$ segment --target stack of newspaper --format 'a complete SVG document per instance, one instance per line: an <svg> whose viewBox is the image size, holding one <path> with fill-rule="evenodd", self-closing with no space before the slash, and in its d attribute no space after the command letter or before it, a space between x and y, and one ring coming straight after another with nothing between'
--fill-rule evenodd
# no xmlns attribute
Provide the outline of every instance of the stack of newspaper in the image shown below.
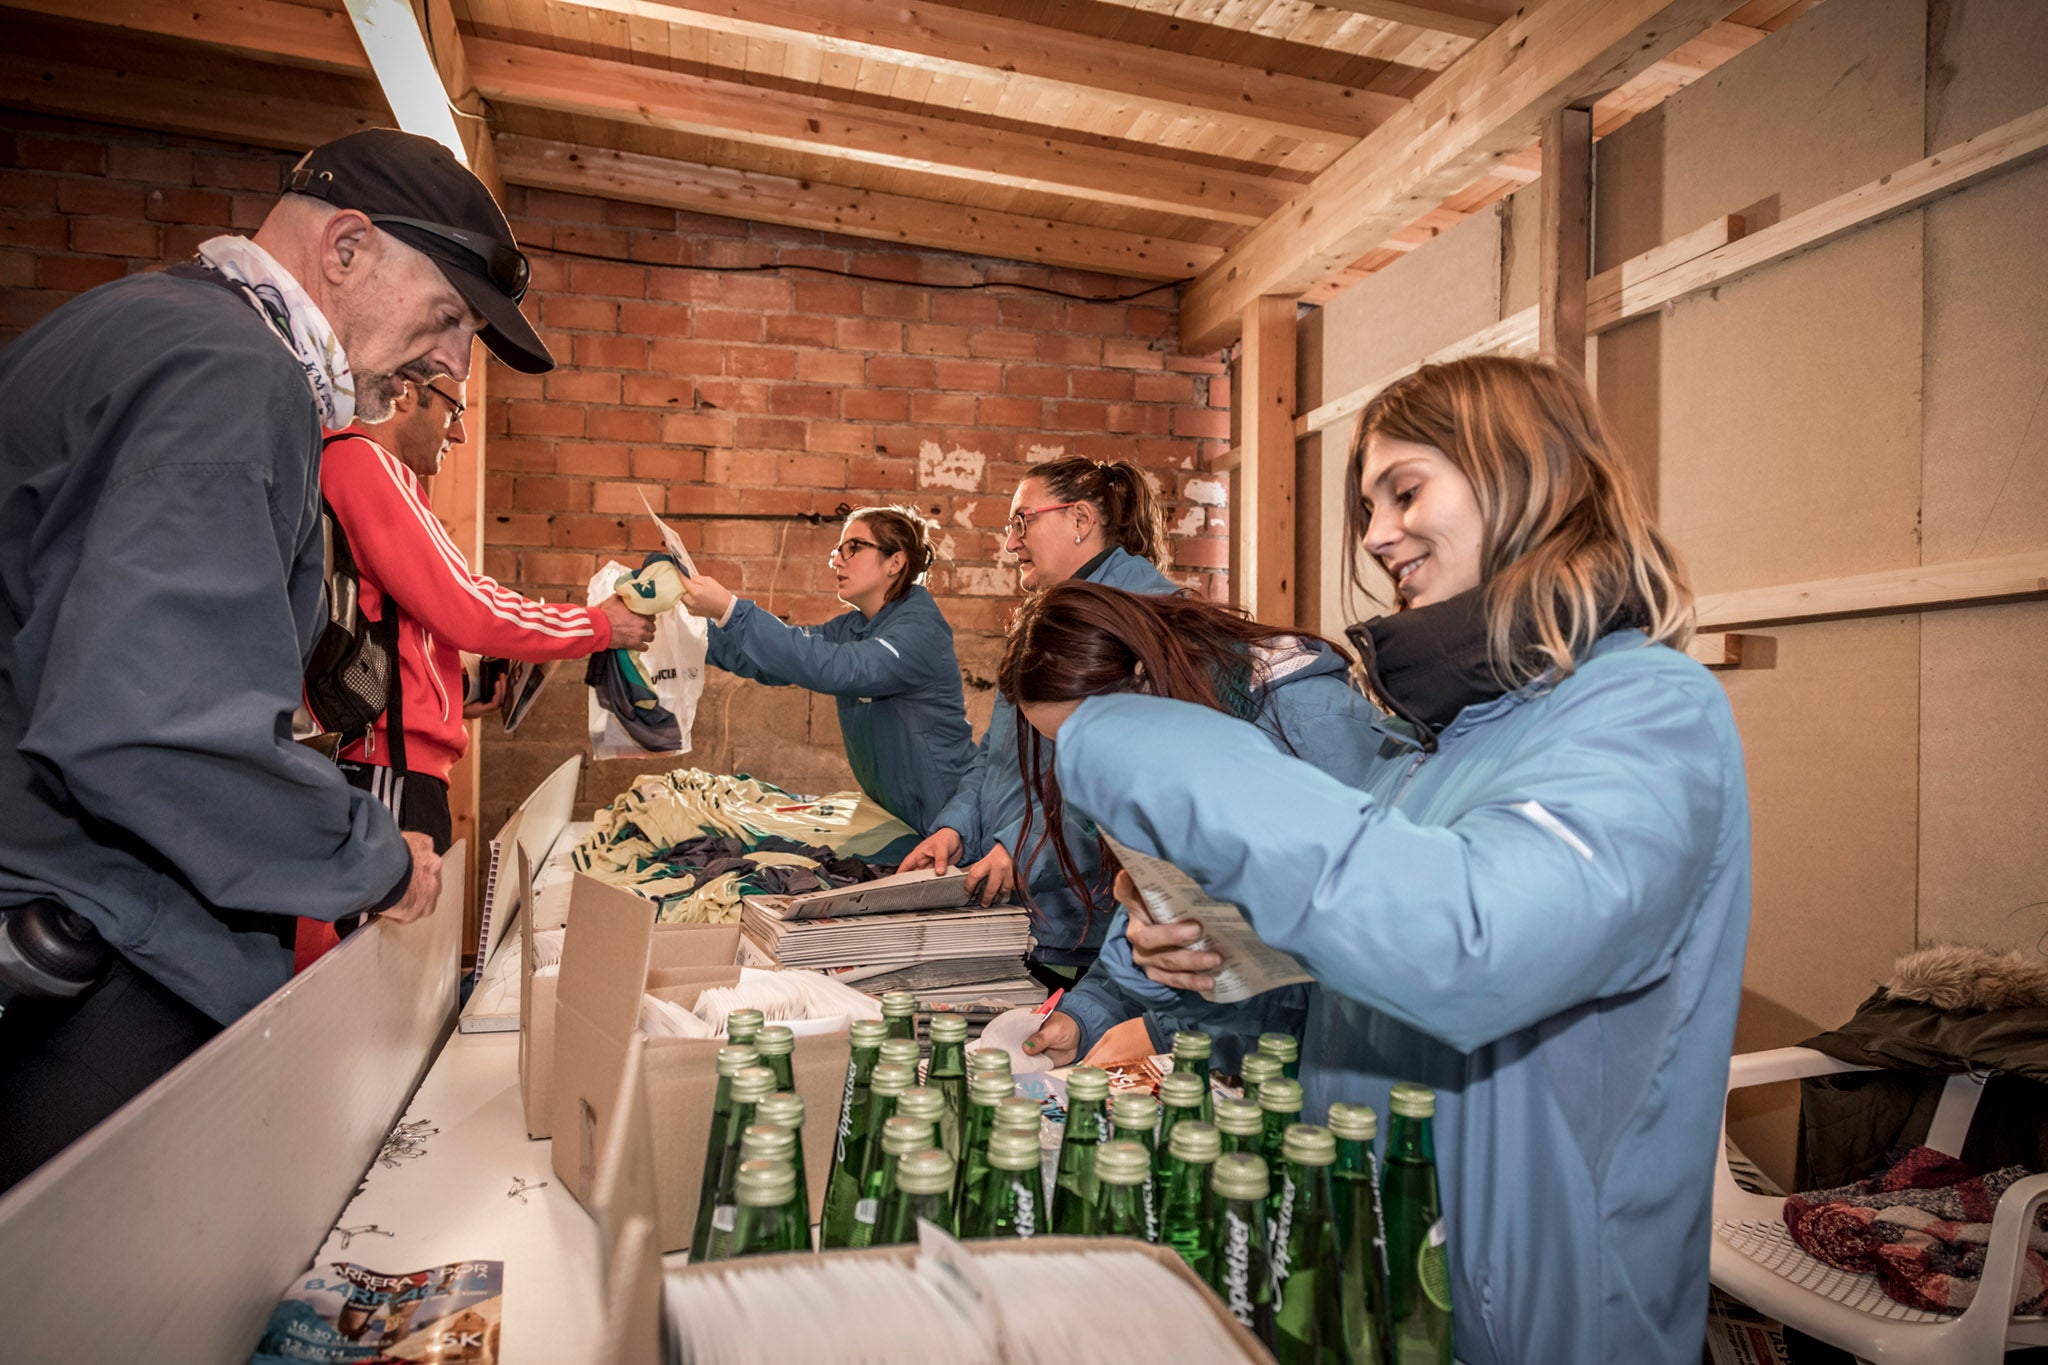
<svg viewBox="0 0 2048 1365"><path fill-rule="evenodd" d="M1023 958L1031 943L1028 911L1012 904L984 907L968 902L964 874L955 870L943 876L924 869L845 887L792 896L750 895L743 897L742 959L750 965L816 969L874 996L890 990L912 990L926 1009L1006 1008L1041 1001L1047 992L1024 971Z"/></svg>

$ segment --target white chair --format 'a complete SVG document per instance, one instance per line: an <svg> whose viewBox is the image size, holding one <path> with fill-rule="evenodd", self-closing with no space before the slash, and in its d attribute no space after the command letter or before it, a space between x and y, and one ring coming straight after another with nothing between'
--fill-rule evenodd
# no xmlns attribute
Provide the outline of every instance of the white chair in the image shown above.
<svg viewBox="0 0 2048 1365"><path fill-rule="evenodd" d="M1958 1316L1912 1309L1885 1296L1874 1276L1841 1271L1810 1256L1793 1241L1782 1219L1783 1198L1747 1193L1736 1184L1729 1170L1725 1110L1721 1150L1717 1165L1709 1278L1716 1287L1771 1318L1870 1362L1922 1365L1994 1365L2008 1349L2048 1345L2048 1317L2015 1317L2011 1312L2027 1230L2039 1206L2048 1201L2048 1174L2030 1176L2009 1188L1995 1210L1982 1282L1971 1306ZM1789 1047L1734 1057L1728 1091L1789 1080L1873 1069L1838 1061L1812 1049ZM1983 1085L1979 1079L1960 1074L1947 1081L1924 1145L1952 1155L1960 1152Z"/></svg>

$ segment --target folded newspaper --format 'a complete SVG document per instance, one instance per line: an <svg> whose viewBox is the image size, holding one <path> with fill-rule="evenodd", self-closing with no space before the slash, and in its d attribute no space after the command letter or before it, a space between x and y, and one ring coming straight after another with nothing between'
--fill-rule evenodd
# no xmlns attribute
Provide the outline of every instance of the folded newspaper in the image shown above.
<svg viewBox="0 0 2048 1365"><path fill-rule="evenodd" d="M1100 838L1131 877L1152 919L1161 924L1193 919L1203 927L1204 935L1188 946L1190 950L1215 952L1223 960L1212 972L1214 987L1199 993L1213 1003L1234 1004L1283 986L1307 982L1313 979L1292 956L1261 941L1237 904L1213 898L1179 866L1138 852L1102 833Z"/></svg>

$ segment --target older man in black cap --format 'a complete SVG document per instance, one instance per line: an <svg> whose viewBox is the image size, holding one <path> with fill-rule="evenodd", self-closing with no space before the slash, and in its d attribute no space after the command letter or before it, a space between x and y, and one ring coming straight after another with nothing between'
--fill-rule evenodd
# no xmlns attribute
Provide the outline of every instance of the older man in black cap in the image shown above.
<svg viewBox="0 0 2048 1365"><path fill-rule="evenodd" d="M440 864L423 836L401 836L385 807L291 737L304 660L325 620L319 483L320 431L383 418L406 379L467 378L474 335L520 371L548 371L554 361L519 311L528 266L488 189L436 142L379 129L352 135L309 152L254 238L215 237L190 264L109 283L66 304L0 354L0 899L0 1189L12 1184L288 979L297 917L329 921L368 910L406 921L430 912L439 890Z"/></svg>

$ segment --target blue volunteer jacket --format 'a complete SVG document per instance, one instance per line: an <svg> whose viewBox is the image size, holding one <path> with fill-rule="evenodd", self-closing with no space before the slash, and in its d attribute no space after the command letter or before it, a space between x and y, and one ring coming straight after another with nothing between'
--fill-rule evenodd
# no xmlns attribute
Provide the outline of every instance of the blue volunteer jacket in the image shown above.
<svg viewBox="0 0 2048 1365"><path fill-rule="evenodd" d="M956 790L931 827L950 827L962 835L962 864L979 860L999 842L1015 857L1024 808L1024 787L1017 749L1018 716L1014 706L998 694L987 730ZM1056 857L1047 848L1029 867L1031 903L1035 906L1033 959L1053 964L1084 965L1095 960L1109 919L1105 914L1092 916L1065 885ZM1150 561L1118 548L1113 549L1085 578L1089 581L1143 595L1170 595L1180 590ZM1065 833L1083 876L1092 876L1099 868L1092 837L1077 819L1068 820Z"/></svg>
<svg viewBox="0 0 2048 1365"><path fill-rule="evenodd" d="M1279 752L1250 728L1190 705L1136 696L1089 700L1062 729L1056 766L1068 800L1122 840L1176 862L1214 893L1244 905L1262 938L1294 954L1314 974L1301 1072L1311 1116L1340 1099L1385 1109L1392 1082L1414 1080L1437 1089L1435 1131L1452 1267L1457 1356L1470 1365L1542 1362L1693 1365L1705 1325L1713 1163L1740 988L1750 900L1750 827L1739 738L1723 690L1685 655L1621 630L1603 639L1573 676L1467 708L1425 754L1392 721L1364 783L1355 788ZM1190 1023L1225 1012L1188 994L1181 1007ZM1271 996L1236 1011L1257 1015Z"/></svg>
<svg viewBox="0 0 2048 1365"><path fill-rule="evenodd" d="M737 599L725 626L709 629L709 663L771 686L798 686L835 697L847 759L861 790L921 834L926 833L974 754L952 631L929 592L916 585L868 619L854 609L813 629L789 626L745 599Z"/></svg>

